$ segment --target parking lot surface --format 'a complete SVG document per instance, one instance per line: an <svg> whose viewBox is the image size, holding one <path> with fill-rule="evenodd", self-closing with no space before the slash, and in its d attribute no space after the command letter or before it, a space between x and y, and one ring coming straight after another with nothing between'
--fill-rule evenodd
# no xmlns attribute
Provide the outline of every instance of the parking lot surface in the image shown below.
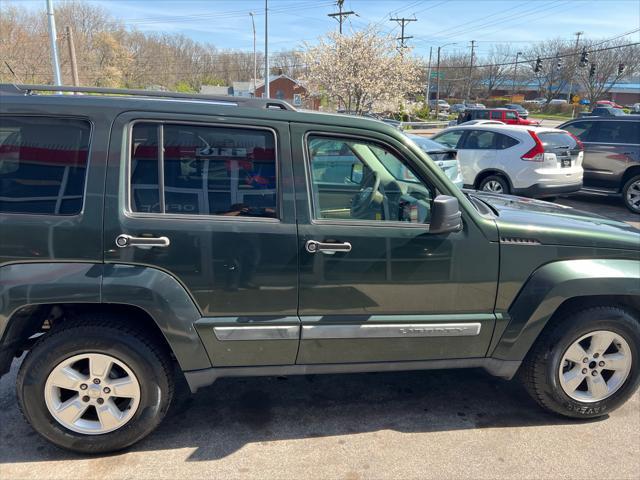
<svg viewBox="0 0 640 480"><path fill-rule="evenodd" d="M1 379L0 394L2 439L0 477L4 479L111 479L132 478L147 479L190 478L258 479L321 478L325 479L448 478L496 479L501 478L596 478L637 479L640 468L640 393L607 418L591 422L573 421L543 412L516 383L493 378L479 370L275 378L225 379L191 397L182 390L169 415L157 431L125 453L95 457L84 457L61 451L36 435L19 415L13 390L14 374Z"/></svg>
<svg viewBox="0 0 640 480"><path fill-rule="evenodd" d="M19 361L15 361L11 373L0 380L0 479L167 479L171 478L278 479L316 478L353 480L397 478L550 479L567 478L638 479L640 475L640 391L620 409L597 421L574 421L546 413L535 404L516 381L509 382L489 376L481 370L314 376L272 378L223 379L192 397L182 384L167 418L155 432L126 452L111 455L90 457L71 454L54 447L34 433L18 412L14 384ZM617 200L578 196L558 199L558 202L628 222L640 228L640 218L624 209Z"/></svg>

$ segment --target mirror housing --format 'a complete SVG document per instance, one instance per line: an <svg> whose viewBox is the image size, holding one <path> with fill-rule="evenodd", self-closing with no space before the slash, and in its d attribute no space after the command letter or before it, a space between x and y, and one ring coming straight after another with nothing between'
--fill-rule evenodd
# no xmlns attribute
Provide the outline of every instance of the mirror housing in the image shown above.
<svg viewBox="0 0 640 480"><path fill-rule="evenodd" d="M436 234L454 232L462 230L462 217L457 198L446 195L439 195L434 199L431 211L431 218L429 232Z"/></svg>

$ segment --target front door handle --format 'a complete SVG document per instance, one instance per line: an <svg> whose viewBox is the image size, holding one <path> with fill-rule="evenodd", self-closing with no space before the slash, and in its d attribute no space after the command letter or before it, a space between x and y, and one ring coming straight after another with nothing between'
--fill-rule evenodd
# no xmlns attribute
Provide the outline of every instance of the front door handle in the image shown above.
<svg viewBox="0 0 640 480"><path fill-rule="evenodd" d="M167 247L171 244L169 238L165 236L157 237L134 237L126 234L122 234L115 238L115 245L120 248L131 247L129 246L136 247Z"/></svg>
<svg viewBox="0 0 640 480"><path fill-rule="evenodd" d="M308 240L305 245L306 252L313 253L320 252L326 254L334 254L340 252L349 252L353 249L351 243L347 242L320 242L313 240Z"/></svg>

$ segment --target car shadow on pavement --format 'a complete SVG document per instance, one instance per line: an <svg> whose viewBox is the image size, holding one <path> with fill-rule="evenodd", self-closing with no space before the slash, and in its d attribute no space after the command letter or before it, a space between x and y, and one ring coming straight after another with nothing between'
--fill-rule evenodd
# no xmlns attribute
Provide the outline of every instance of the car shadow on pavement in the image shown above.
<svg viewBox="0 0 640 480"><path fill-rule="evenodd" d="M223 379L191 396L184 383L178 386L172 407L160 427L148 437L129 449L133 451L152 451L194 448L187 461L203 461L223 458L250 444L318 437L343 436L389 430L408 433L424 433L483 428L510 428L548 425L553 426L585 422L565 418L545 412L527 394L517 381L510 382L492 377L481 370L452 370L444 371L408 372L287 377L231 378ZM9 394L5 376L3 380L0 419L2 445L19 444L19 448L0 448L1 463L83 459L87 457L60 450L39 437L19 416L12 384Z"/></svg>

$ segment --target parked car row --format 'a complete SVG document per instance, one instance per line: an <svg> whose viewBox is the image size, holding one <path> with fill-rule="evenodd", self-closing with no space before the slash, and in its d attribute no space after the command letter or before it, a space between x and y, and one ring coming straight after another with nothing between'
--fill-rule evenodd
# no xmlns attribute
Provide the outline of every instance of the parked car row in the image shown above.
<svg viewBox="0 0 640 480"><path fill-rule="evenodd" d="M475 119L448 128L433 136L432 140L456 151L464 186L496 193L513 194L536 198L546 198L578 192L606 196L621 197L625 205L630 211L640 214L640 115L626 115L613 117L599 116L574 119L554 128L536 126L508 125L497 120ZM432 145L426 152L435 151Z"/></svg>

